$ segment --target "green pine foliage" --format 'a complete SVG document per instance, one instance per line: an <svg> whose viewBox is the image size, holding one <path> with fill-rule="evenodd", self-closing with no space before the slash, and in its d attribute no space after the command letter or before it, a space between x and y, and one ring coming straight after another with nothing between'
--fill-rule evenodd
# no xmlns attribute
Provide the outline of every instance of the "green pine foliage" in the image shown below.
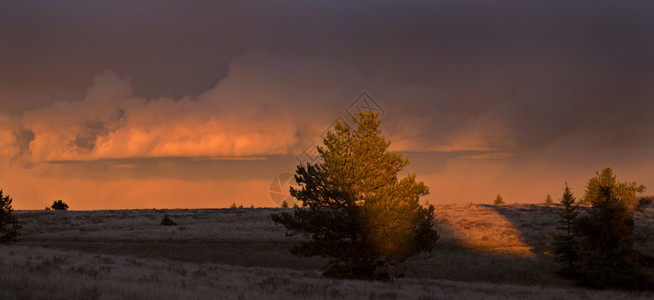
<svg viewBox="0 0 654 300"><path fill-rule="evenodd" d="M581 251L574 227L580 212L579 207L571 190L566 183L563 195L557 210L559 218L559 225L554 228L562 232L560 235L548 236L552 241L548 244L551 250L545 253L548 255L554 256L554 260L563 266L558 272L565 277L574 278L578 275L578 267L580 259L580 251Z"/></svg>
<svg viewBox="0 0 654 300"><path fill-rule="evenodd" d="M296 177L300 189L291 188L290 194L303 203L303 208L296 208L293 213L280 213L272 216L273 221L286 227L290 234L305 236L305 240L291 249L292 253L302 256L321 256L329 259L324 275L329 277L386 280L393 279L389 267L423 251L431 251L439 237L433 226L434 207L423 208L418 200L429 193L429 189L412 174L400 179L397 175L410 161L398 153L387 151L390 144L381 134L377 112L361 112L352 118L353 128L347 123L339 121L323 140L325 147L318 147L318 151L325 162L297 166Z"/></svg>
<svg viewBox="0 0 654 300"><path fill-rule="evenodd" d="M21 228L16 219L12 214L13 209L12 205L13 199L8 195L4 195L2 189L0 189L0 244L6 244L15 242L19 241L20 234L19 231Z"/></svg>
<svg viewBox="0 0 654 300"><path fill-rule="evenodd" d="M495 201L494 199L494 204L497 205L501 205L505 203L502 196L498 193L496 196Z"/></svg>
<svg viewBox="0 0 654 300"><path fill-rule="evenodd" d="M634 230L634 215L639 205L639 200L635 193L644 191L644 187L634 182L618 182L612 168L605 168L594 177L590 179L585 191L584 202L591 204L589 213L579 218L576 227L582 239L582 245L583 257L581 273L581 284L595 288L650 289L654 288L654 282L647 276L642 267L646 265L647 258L634 248L635 241Z"/></svg>

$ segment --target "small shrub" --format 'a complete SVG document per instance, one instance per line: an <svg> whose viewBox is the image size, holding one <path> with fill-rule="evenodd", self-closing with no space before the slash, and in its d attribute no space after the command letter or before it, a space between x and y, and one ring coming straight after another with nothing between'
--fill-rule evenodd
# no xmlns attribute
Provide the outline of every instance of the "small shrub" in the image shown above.
<svg viewBox="0 0 654 300"><path fill-rule="evenodd" d="M55 200L51 206L51 209L56 210L67 210L69 209L69 205L63 201L61 200Z"/></svg>
<svg viewBox="0 0 654 300"><path fill-rule="evenodd" d="M177 223L171 220L168 216L164 216L160 224L163 226L176 226L177 224Z"/></svg>
<svg viewBox="0 0 654 300"><path fill-rule="evenodd" d="M230 209L237 209L237 206L234 201L230 207Z"/></svg>

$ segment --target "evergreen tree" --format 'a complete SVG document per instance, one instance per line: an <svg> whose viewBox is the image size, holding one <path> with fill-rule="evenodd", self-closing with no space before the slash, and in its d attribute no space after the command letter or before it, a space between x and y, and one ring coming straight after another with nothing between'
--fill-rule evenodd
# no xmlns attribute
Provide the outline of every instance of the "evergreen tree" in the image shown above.
<svg viewBox="0 0 654 300"><path fill-rule="evenodd" d="M592 205L588 214L580 218L576 225L579 233L583 238L583 262L581 283L590 287L599 288L651 289L654 282L639 268L645 264L645 257L638 251L634 249L634 215L638 207L639 202L636 193L645 190L643 186L633 182L618 182L612 168L605 168L588 181L583 201Z"/></svg>
<svg viewBox="0 0 654 300"><path fill-rule="evenodd" d="M498 193L495 198L494 203L495 205L499 205L504 204L504 201L502 196Z"/></svg>
<svg viewBox="0 0 654 300"><path fill-rule="evenodd" d="M281 207L284 208L288 208L289 206L286 200L283 200L282 204L281 202Z"/></svg>
<svg viewBox="0 0 654 300"><path fill-rule="evenodd" d="M559 225L554 228L564 232L560 235L550 236L551 242L547 244L551 250L545 253L556 257L553 259L563 265L559 273L566 277L576 277L578 273L578 266L580 258L580 249L574 229L577 218L580 212L579 207L571 190L566 183L564 193L557 211L559 218Z"/></svg>
<svg viewBox="0 0 654 300"><path fill-rule="evenodd" d="M387 267L401 262L422 251L431 251L439 236L432 227L434 207L423 208L419 203L419 198L429 193L428 187L421 182L416 182L414 173L399 180L398 174L410 161L397 153L386 151L390 144L381 134L378 113L362 112L352 118L354 129L347 123L339 121L323 140L325 147L316 148L324 162L297 166L295 179L301 188L289 190L292 196L303 202L304 208L295 209L293 214L283 213L271 216L274 222L285 226L290 234L299 234L308 238L290 250L293 254L304 256L320 256L329 258L328 266L323 274L328 277L388 280L392 278Z"/></svg>
<svg viewBox="0 0 654 300"><path fill-rule="evenodd" d="M68 210L69 208L68 204L61 200L55 200L51 206L51 209L54 210Z"/></svg>
<svg viewBox="0 0 654 300"><path fill-rule="evenodd" d="M550 204L554 203L553 202L551 195L548 193L545 200L545 203ZM566 183L566 187L567 189L567 185Z"/></svg>
<svg viewBox="0 0 654 300"><path fill-rule="evenodd" d="M238 208L236 204L234 203L236 202L233 202L230 207L230 209L237 209Z"/></svg>
<svg viewBox="0 0 654 300"><path fill-rule="evenodd" d="M8 195L4 195L2 189L0 189L0 244L6 244L19 241L20 236L19 231L21 227L18 223L16 219L12 214L13 209L12 204L13 199Z"/></svg>

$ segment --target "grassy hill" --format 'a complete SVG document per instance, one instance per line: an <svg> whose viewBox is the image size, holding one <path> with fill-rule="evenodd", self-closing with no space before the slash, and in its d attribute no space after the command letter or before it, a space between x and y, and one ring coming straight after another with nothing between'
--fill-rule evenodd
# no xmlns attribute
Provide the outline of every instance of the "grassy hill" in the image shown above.
<svg viewBox="0 0 654 300"><path fill-rule="evenodd" d="M441 236L434 253L421 255L400 268L408 275L391 283L324 279L320 276L321 258L301 258L291 255L287 250L297 239L286 236L283 228L272 223L270 215L283 209L108 210L104 211L16 211L16 215L23 227L21 244L0 247L0 299L40 298L93 299L126 299L181 298L204 299L222 298L241 299L277 298L328 299L369 299L512 298L547 299L606 298L653 298L652 293L630 293L618 291L595 291L578 288L554 274L558 267L550 257L544 255L548 235L555 232L553 228L557 219L554 206L521 204L496 206L486 205L436 205L436 226ZM640 217L636 219L637 234L644 235L654 231L654 220ZM179 226L161 226L160 222L166 214ZM637 245L643 250L652 253L654 244Z"/></svg>

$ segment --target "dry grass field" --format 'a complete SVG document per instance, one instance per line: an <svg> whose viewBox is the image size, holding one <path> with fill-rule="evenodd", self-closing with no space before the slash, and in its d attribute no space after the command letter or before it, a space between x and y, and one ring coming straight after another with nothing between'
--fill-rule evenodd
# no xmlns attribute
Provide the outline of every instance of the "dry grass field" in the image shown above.
<svg viewBox="0 0 654 300"><path fill-rule="evenodd" d="M285 209L110 210L102 211L16 211L15 215L23 225L22 240L18 245L0 246L0 299L259 299L263 298L282 299L556 299L652 299L654 294L616 291L595 291L575 287L572 282L557 277L554 272L558 267L550 257L544 255L547 241L546 235L555 233L553 227L557 219L554 206L521 204L497 206L483 205L442 205L436 207L436 226L441 236L436 251L412 259L403 268L407 276L389 283L324 279L318 271L325 261L319 258L301 258L291 255L287 250L297 239L286 236L283 228L272 223L270 215ZM654 232L654 220L640 217L636 219L637 234L644 235ZM160 220L167 214L178 226L159 226ZM643 250L652 253L654 244L637 245ZM654 215L651 207L647 213Z"/></svg>

